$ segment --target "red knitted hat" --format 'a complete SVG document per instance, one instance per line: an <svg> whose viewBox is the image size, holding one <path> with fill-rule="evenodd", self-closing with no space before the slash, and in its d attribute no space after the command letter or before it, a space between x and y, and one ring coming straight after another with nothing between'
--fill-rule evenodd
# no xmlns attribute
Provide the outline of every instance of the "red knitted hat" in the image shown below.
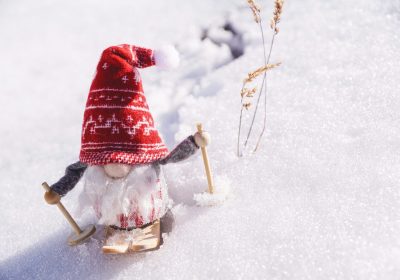
<svg viewBox="0 0 400 280"><path fill-rule="evenodd" d="M102 54L97 67L97 72L90 88L83 120L80 157L80 161L92 165L102 165L110 163L139 164L150 163L166 156L168 151L157 130L154 126L154 122L145 98L140 75L137 68L143 68L155 65L156 61L152 50L125 44L107 48Z"/></svg>

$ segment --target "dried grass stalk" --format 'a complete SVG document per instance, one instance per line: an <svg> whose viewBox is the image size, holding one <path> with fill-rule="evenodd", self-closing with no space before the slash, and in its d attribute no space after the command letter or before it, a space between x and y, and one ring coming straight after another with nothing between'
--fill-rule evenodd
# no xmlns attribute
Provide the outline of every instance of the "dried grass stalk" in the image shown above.
<svg viewBox="0 0 400 280"><path fill-rule="evenodd" d="M238 134L237 149L237 153L239 157L241 156L240 141L241 138L242 122L243 113L244 109L248 110L252 104L248 100L254 96L257 90L257 86L251 89L246 88L247 84L252 82L263 73L262 83L260 88L250 126L247 133L247 136L242 146L246 149L246 147L251 135L262 94L264 97L264 110L263 127L261 133L259 134L256 146L253 152L257 151L266 127L267 107L267 71L280 65L282 63L269 64L270 59L274 43L275 37L279 32L277 25L280 22L284 0L275 0L273 16L270 26L273 31L268 54L266 53L264 33L262 21L260 14L261 11L258 5L252 0L247 0L248 3L253 13L255 21L259 25L263 46L264 66L259 68L252 72L248 73L247 77L244 79L242 88L240 93L241 95L241 108L240 112Z"/></svg>
<svg viewBox="0 0 400 280"><path fill-rule="evenodd" d="M273 64L268 64L259 68L252 72L248 73L248 76L245 78L244 83L248 83L251 82L257 77L263 73L280 65L281 65L280 61L279 63Z"/></svg>
<svg viewBox="0 0 400 280"><path fill-rule="evenodd" d="M248 3L251 10L252 10L255 22L258 23L261 21L260 12L261 10L258 4L256 4L254 0L247 0Z"/></svg>
<svg viewBox="0 0 400 280"><path fill-rule="evenodd" d="M273 18L271 19L270 28L274 30L275 34L277 34L279 33L279 29L277 26L277 25L280 21L283 7L284 0L275 0L274 7Z"/></svg>

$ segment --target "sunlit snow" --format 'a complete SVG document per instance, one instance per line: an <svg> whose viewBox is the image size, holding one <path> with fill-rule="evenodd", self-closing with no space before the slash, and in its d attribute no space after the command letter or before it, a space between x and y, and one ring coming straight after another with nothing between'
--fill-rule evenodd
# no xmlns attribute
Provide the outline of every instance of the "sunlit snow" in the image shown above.
<svg viewBox="0 0 400 280"><path fill-rule="evenodd" d="M237 129L240 109L240 90L244 77L263 63L259 31L245 1L177 1L0 1L0 102L1 106L0 159L1 174L0 215L1 226L0 279L400 279L400 98L399 94L400 60L400 4L399 0L328 1L318 0L286 1L280 29L270 62L282 62L282 66L270 72L268 78L267 130L258 153L240 158L236 156ZM196 130L196 123L201 122L212 138L208 151L214 175L230 185L229 197L219 206L197 207L194 195L206 192L207 184L200 152L184 163L166 166L165 172L176 221L175 228L158 251L133 255L111 256L101 254L101 231L88 243L70 248L65 241L72 230L56 207L45 204L41 182L53 183L61 177L66 166L78 159L82 118L89 87L101 52L107 46L126 43L153 48L169 43L175 45L181 55L181 65L173 71L162 71L154 67L141 70L145 93L159 130L170 148ZM260 1L268 43L271 35L268 26L274 1ZM61 201L75 215L81 183ZM91 221L86 215L77 221L82 227ZM224 29L228 23L237 33Z"/></svg>

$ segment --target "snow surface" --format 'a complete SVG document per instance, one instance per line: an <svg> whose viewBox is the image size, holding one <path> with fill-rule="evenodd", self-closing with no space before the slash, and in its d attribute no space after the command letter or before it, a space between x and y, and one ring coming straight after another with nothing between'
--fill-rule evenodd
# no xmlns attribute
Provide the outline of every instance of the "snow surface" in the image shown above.
<svg viewBox="0 0 400 280"><path fill-rule="evenodd" d="M400 73L400 4L399 0L327 1L320 0L286 1L281 26L272 57L272 62L283 61L282 65L269 75L268 128L259 153L238 159L235 155L237 128L240 105L239 93L243 77L262 63L258 30L244 1L177 1L25 1L0 1L0 46L1 108L0 166L1 173L0 216L1 224L0 279L400 279L400 156L400 101L398 84ZM90 83L101 51L109 45L130 43L153 48L169 43L174 44L181 53L181 66L172 72L162 72L155 68L141 70L150 107L167 144L171 147L190 133L194 133L196 122L201 121L213 138L208 150L215 176L225 176L230 180L232 197L219 207L197 207L192 196L207 189L200 153L183 164L168 166L165 171L175 205L173 209L176 219L175 229L159 251L125 256L107 256L100 253L100 235L84 245L69 248L65 241L71 230L57 209L44 203L41 181L55 182L63 173L65 167L76 160L79 152L82 115ZM63 201L68 209L76 209L80 184ZM233 61L229 46L240 50L242 42L246 46L244 55ZM272 1L261 1L265 20L271 15ZM234 36L221 28L228 20L239 33ZM78 221L84 226L87 217ZM204 29L209 31L203 42Z"/></svg>

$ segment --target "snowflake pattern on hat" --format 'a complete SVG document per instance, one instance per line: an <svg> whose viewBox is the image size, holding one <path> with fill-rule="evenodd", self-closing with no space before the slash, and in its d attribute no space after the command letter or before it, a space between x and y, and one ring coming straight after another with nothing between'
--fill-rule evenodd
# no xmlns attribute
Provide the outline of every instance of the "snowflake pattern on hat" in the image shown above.
<svg viewBox="0 0 400 280"><path fill-rule="evenodd" d="M143 68L155 65L153 50L125 44L107 48L103 52L97 67L97 72L91 86L87 100L82 129L80 160L90 165L102 165L110 163L141 164L153 162L166 156L168 151L156 128L144 95L141 77L137 68Z"/></svg>

